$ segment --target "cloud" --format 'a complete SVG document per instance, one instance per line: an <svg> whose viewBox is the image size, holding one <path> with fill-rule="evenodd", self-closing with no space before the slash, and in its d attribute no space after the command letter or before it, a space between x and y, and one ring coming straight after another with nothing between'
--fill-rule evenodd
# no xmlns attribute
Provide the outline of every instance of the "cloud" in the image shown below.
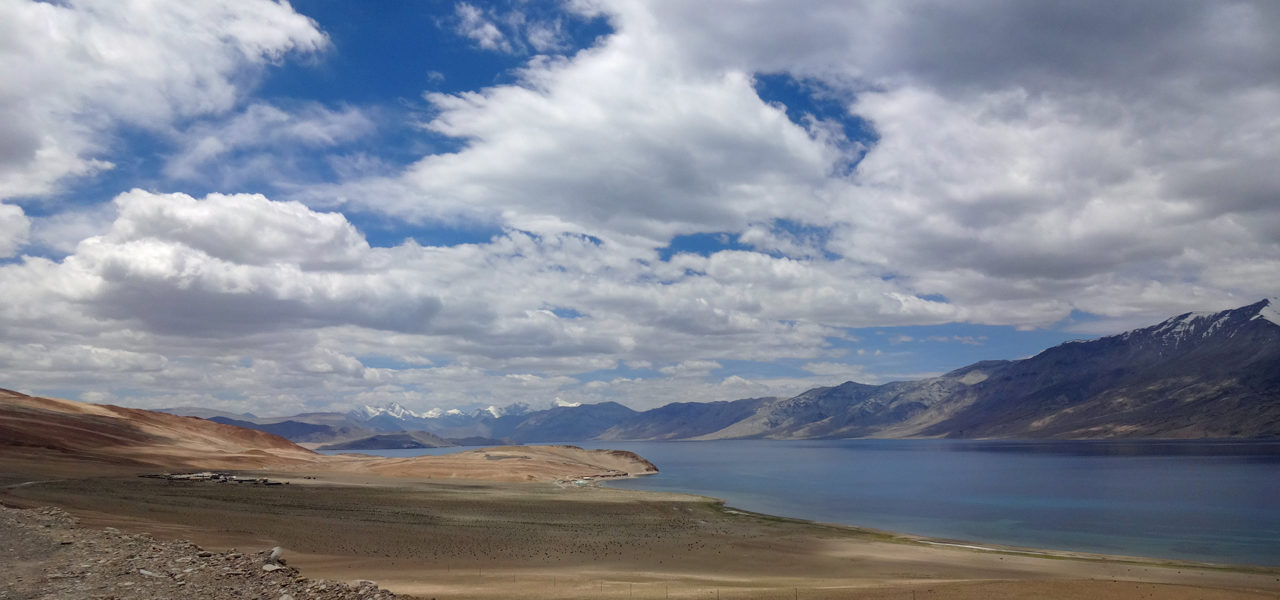
<svg viewBox="0 0 1280 600"><path fill-rule="evenodd" d="M167 359L163 356L151 353L143 353L84 345L76 345L57 347L55 351L51 348L42 344L30 344L12 348L0 346L0 364L6 365L21 364L29 368L33 366L48 370L67 371L83 370L93 372L152 372L161 370L167 365Z"/></svg>
<svg viewBox="0 0 1280 600"><path fill-rule="evenodd" d="M30 229L30 220L25 214L21 207L7 204L0 204L0 258L5 258L13 255L26 242Z"/></svg>
<svg viewBox="0 0 1280 600"><path fill-rule="evenodd" d="M315 202L338 201L351 209L375 211L412 220L451 219L466 215L541 234L582 233L653 247L664 246L673 235L703 231L741 230L750 224L784 217L803 222L823 213L821 190L837 155L779 109L760 101L748 72L683 73L659 43L645 38L628 39L625 30L614 35L610 43L577 53L572 59L534 59L522 72L522 83L457 94L427 94L438 113L426 126L433 132L467 141L462 151L424 157L395 181L371 180L331 189L318 188L302 198Z"/></svg>
<svg viewBox="0 0 1280 600"><path fill-rule="evenodd" d="M872 385L882 384L891 381L897 381L919 379L935 375L931 373L915 374L885 373L873 370L865 365L830 362L812 362L803 364L802 369L828 381L825 385L836 385L849 381Z"/></svg>
<svg viewBox="0 0 1280 600"><path fill-rule="evenodd" d="M6 82L0 100L0 199L52 194L63 179L88 175L114 167L111 161L99 158L109 150L111 136L119 126L160 132L184 118L221 113L235 106L245 84L265 65L280 61L290 52L316 52L329 43L313 21L294 12L288 4L262 0L187 3L98 0L77 0L57 3L14 1L0 3L0 39L7 40L0 52L0 77Z"/></svg>
<svg viewBox="0 0 1280 600"><path fill-rule="evenodd" d="M1222 264L1269 264L1280 219L1270 199L1280 188L1264 157L1280 143L1280 128L1268 108L1280 100L1268 27L1276 12L1256 3L1138 8L1085 3L1056 8L1001 2L958 6L937 2L840 4L808 2L803 10L777 4L655 3L594 2L571 5L585 16L607 15L616 32L570 58L529 60L516 83L466 93L427 95L438 112L427 128L465 143L460 151L426 156L401 174L312 190L301 199L420 221L477 220L545 235L585 234L623 246L659 249L681 234L731 231L743 245L812 263L795 269L853 277L874 297L900 296L899 309L851 315L832 287L813 279L791 289L805 307L830 303L820 322L843 325L899 313L901 321L930 322L943 318L1043 327L1079 310L1114 315L1138 309L1156 317L1176 305L1221 306L1270 292L1270 269L1212 292L1203 282L1220 277ZM759 99L753 77L764 72L815 81L873 129L875 138L852 173L841 174L852 150L822 128ZM1186 300L1116 303L1117 298L1154 279ZM918 311L913 296L945 295L952 307ZM749 258L722 252L713 264L745 263ZM777 268L785 262L752 259L744 268ZM1056 34L1059 23L1070 23L1074 34Z"/></svg>
<svg viewBox="0 0 1280 600"><path fill-rule="evenodd" d="M106 235L83 241L70 261L99 280L91 309L106 317L139 321L156 332L187 335L218 335L296 327L318 327L346 323L377 329L419 331L441 309L439 299L412 282L395 280L386 273L370 273L363 263L374 258L367 244L342 215L313 212L297 203L278 203L254 195L212 195L202 201L180 194L159 195L135 190L115 199L119 216Z"/></svg>
<svg viewBox="0 0 1280 600"><path fill-rule="evenodd" d="M73 208L57 213L32 219L31 238L32 246L46 253L63 256L73 253L80 242L88 238L104 234L116 217L115 205L111 203L99 204Z"/></svg>
<svg viewBox="0 0 1280 600"><path fill-rule="evenodd" d="M462 35L475 41L481 48L509 53L513 51L513 47L496 25L486 17L485 13L471 4L463 2L456 4L455 13L459 21L457 32Z"/></svg>
<svg viewBox="0 0 1280 600"><path fill-rule="evenodd" d="M832 232L821 249L858 263L920 294L943 294L972 321L1046 326L1074 309L1116 315L1139 311L1151 317L1198 306L1222 307L1274 292L1277 212L1274 201L1280 182L1262 158L1280 144L1280 127L1271 108L1280 101L1279 14L1269 3L1243 2L1203 5L1074 3L1067 7L998 2L957 5L943 2L758 4L730 9L722 3L664 3L654 7L601 1L591 7L609 13L622 34L609 41L620 44L632 36L658 38L689 72L764 72L816 80L847 99L850 116L866 120L877 137L850 177L810 188L823 202L796 205L811 223L819 213ZM748 226L742 239L801 256L817 255ZM1246 276L1222 276L1244 264L1261 265ZM796 195L778 194L779 204L795 202Z"/></svg>
<svg viewBox="0 0 1280 600"><path fill-rule="evenodd" d="M271 195L127 192L109 206L56 212L0 204L0 256L41 250L0 264L0 332L8 373L25 386L97 385L150 398L303 407L395 399L415 408L482 403L621 400L640 407L659 401L785 395L841 377L878 381L888 376L838 362L849 328L967 322L1045 328L1079 311L1103 318L1076 327L1150 322L1184 310L1226 308L1280 293L1280 173L1272 165L1280 139L1280 11L1267 2L1038 4L1012 1L722 2L576 0L563 5L574 14L545 15L524 4L456 4L446 21L467 43L524 63L486 88L425 94L430 116L412 134L446 140L403 169L372 146L334 158L336 150L387 132L386 110L246 95L262 66L327 46L317 24L274 2L138 5L6 3L0 6L0 75L15 83L0 93L0 198L51 193L63 180L112 168L112 133L138 127L174 143L163 162L174 189L267 186L266 172L299 182L321 164L341 180L333 184L274 186ZM482 244L372 246L353 223L384 222L397 234L479 223L500 232ZM713 376L735 361L808 365L795 377ZM613 28L589 47L567 54L563 35L577 20L597 18ZM82 369L38 360L36 350L79 358ZM787 94L768 94L771 80L794 84Z"/></svg>
<svg viewBox="0 0 1280 600"><path fill-rule="evenodd" d="M317 150L328 149L369 135L377 129L374 121L362 111L353 107L332 110L312 102L289 110L263 103L253 103L230 117L195 124L176 134L180 148L167 162L163 170L166 177L181 181L211 181L220 185L234 187L246 180L277 180L299 170L297 163L308 161L307 155ZM294 174L293 179L299 179L301 174Z"/></svg>
<svg viewBox="0 0 1280 600"><path fill-rule="evenodd" d="M688 360L677 364L661 368L659 371L665 375L673 377L704 377L708 375L713 371L721 368L721 364L715 361L707 360Z"/></svg>
<svg viewBox="0 0 1280 600"><path fill-rule="evenodd" d="M531 53L546 54L564 52L569 46L560 18L540 17L532 16L531 11L534 7L523 2L509 3L500 10L491 7L483 10L470 3L460 2L454 7L454 32L473 41L482 49L509 54L527 54Z"/></svg>
<svg viewBox="0 0 1280 600"><path fill-rule="evenodd" d="M862 315L881 310L891 320L904 299L833 285L829 293L812 298L805 280L843 280L814 264L744 252L658 261L651 253L574 235L540 236L511 230L485 244L425 248L410 241L392 248L372 247L345 217L255 195L211 194L203 198L134 190L116 197L109 225L58 261L33 257L0 267L0 286L13 291L0 309L0 331L10 352L10 373L27 387L63 380L114 389L122 385L157 402L193 398L173 396L182 390L197 395L214 377L220 389L293 403L326 387L320 397L346 397L372 385L387 398L411 397L444 405L513 399L545 400L557 394L589 401L614 397L648 403L641 391L659 384L585 389L576 375L615 368L622 362L665 364L664 374L700 386L724 359L769 361L781 356L812 358L827 355L827 340L843 333L818 321L828 311ZM78 372L38 357L89 346L129 356L164 356L148 370L87 367ZM731 390L765 390L745 384L700 388L702 397L724 400ZM385 357L403 365L396 368L371 368L363 357ZM444 390L445 374L460 381L456 389ZM915 300L922 311L946 307Z"/></svg>

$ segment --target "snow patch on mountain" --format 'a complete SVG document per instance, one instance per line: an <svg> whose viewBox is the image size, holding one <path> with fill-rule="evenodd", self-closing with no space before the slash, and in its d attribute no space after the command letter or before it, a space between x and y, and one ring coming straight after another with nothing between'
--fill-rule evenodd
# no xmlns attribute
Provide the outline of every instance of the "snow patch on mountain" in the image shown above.
<svg viewBox="0 0 1280 600"><path fill-rule="evenodd" d="M396 419L403 420L411 418L427 418L426 413L421 414L408 409L397 403L393 402L383 406L373 406L365 405L352 410L349 414L358 419L366 421L385 415Z"/></svg>
<svg viewBox="0 0 1280 600"><path fill-rule="evenodd" d="M1269 298L1254 319L1261 318L1279 326L1280 324L1280 299L1274 298Z"/></svg>
<svg viewBox="0 0 1280 600"><path fill-rule="evenodd" d="M436 407L438 408L433 408L423 413L413 415L421 418L432 419L436 419L448 416L461 415L465 413L457 409L451 409L447 410Z"/></svg>
<svg viewBox="0 0 1280 600"><path fill-rule="evenodd" d="M1228 317L1228 313L1194 312L1170 319L1158 325L1151 331L1152 335L1171 341L1176 345L1190 337L1208 337L1222 325Z"/></svg>

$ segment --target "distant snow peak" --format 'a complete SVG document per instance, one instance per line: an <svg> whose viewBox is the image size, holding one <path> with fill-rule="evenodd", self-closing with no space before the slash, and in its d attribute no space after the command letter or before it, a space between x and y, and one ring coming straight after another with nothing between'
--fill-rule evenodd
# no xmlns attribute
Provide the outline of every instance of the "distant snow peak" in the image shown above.
<svg viewBox="0 0 1280 600"><path fill-rule="evenodd" d="M492 405L484 409L483 410L489 414L494 418L498 418L502 416L502 410Z"/></svg>
<svg viewBox="0 0 1280 600"><path fill-rule="evenodd" d="M406 408L396 402L392 402L382 406L371 406L367 405L357 408L351 412L367 421L383 415L402 420L409 418L427 418L427 413L420 414Z"/></svg>
<svg viewBox="0 0 1280 600"><path fill-rule="evenodd" d="M382 412L381 409L366 405L355 409L351 412L364 420L372 419Z"/></svg>
<svg viewBox="0 0 1280 600"><path fill-rule="evenodd" d="M406 416L417 416L417 414L412 411L407 409L401 405L393 402L386 409L387 414L399 419L402 419Z"/></svg>

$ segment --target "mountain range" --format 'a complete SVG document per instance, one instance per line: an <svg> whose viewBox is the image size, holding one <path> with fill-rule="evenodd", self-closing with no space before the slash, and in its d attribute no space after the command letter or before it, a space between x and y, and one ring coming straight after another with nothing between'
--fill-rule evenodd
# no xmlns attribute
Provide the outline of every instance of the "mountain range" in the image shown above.
<svg viewBox="0 0 1280 600"><path fill-rule="evenodd" d="M760 398L704 403L673 403L641 413L613 402L532 410L524 404L467 412L435 410L419 413L395 404L382 407L362 407L347 413L315 413L271 420L214 416L212 420L260 429L300 442L353 441L360 447L374 447L360 439L400 431L428 431L444 443L541 442L612 440L809 439L873 437L1020 438L1241 438L1280 437L1280 304L1270 299L1239 308L1215 313L1186 313L1149 327L1088 341L1067 342L1025 359L978 362L937 377L875 385L847 382L838 386L815 388L790 398Z"/></svg>

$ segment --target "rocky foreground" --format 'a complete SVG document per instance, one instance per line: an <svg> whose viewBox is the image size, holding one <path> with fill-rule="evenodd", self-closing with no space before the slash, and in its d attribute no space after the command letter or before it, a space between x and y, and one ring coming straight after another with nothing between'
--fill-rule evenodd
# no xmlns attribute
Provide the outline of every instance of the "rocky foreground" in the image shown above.
<svg viewBox="0 0 1280 600"><path fill-rule="evenodd" d="M159 541L147 535L127 534L111 528L100 530L78 528L75 518L57 507L22 510L0 507L0 587L0 600L84 600L173 599L232 600L251 599L286 600L384 600L398 597L367 580L354 585L335 581L306 579L287 563L278 550L266 549L251 553L206 551L187 541Z"/></svg>

